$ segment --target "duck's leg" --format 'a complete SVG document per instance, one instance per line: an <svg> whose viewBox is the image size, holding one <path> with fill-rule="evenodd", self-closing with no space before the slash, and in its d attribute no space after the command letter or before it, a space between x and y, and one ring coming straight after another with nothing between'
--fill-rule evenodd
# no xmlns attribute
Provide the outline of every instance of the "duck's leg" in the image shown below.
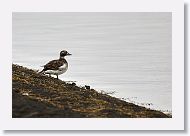
<svg viewBox="0 0 190 136"><path fill-rule="evenodd" d="M57 74L57 78L58 80L58 76Z"/></svg>
<svg viewBox="0 0 190 136"><path fill-rule="evenodd" d="M51 74L49 74L49 77L51 77Z"/></svg>

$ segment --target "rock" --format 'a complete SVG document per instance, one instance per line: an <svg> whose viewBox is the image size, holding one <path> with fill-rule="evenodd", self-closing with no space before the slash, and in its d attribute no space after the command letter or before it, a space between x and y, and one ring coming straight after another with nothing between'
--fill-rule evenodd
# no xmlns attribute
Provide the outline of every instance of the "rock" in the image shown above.
<svg viewBox="0 0 190 136"><path fill-rule="evenodd" d="M24 96L28 96L30 94L26 93L21 94Z"/></svg>
<svg viewBox="0 0 190 136"><path fill-rule="evenodd" d="M77 84L73 82L72 85L75 86Z"/></svg>
<svg viewBox="0 0 190 136"><path fill-rule="evenodd" d="M165 114L159 111L147 109L147 108L130 103L111 96L109 94L101 93L93 89L90 89L90 85L85 85L85 87L77 86L74 82L69 84L63 81L57 79L42 75L33 70L25 68L21 66L13 64L12 79L12 117L15 118L167 118L171 116Z"/></svg>
<svg viewBox="0 0 190 136"><path fill-rule="evenodd" d="M86 85L85 86L86 89L90 89L90 86Z"/></svg>

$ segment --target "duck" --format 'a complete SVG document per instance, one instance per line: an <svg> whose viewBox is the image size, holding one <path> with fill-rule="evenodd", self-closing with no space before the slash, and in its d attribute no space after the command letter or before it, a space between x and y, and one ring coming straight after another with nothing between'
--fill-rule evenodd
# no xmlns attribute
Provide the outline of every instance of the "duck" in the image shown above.
<svg viewBox="0 0 190 136"><path fill-rule="evenodd" d="M67 56L73 55L67 52L69 51L63 50L60 52L60 56L59 59L49 61L47 64L43 65L43 70L38 73L50 74L49 75L51 78L51 75L56 75L57 79L59 79L58 76L64 73L68 70L68 63L66 59L64 58Z"/></svg>

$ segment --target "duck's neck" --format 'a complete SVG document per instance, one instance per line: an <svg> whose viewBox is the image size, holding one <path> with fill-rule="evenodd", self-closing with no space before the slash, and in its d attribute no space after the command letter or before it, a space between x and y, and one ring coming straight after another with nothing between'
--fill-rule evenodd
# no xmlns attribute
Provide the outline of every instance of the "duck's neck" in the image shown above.
<svg viewBox="0 0 190 136"><path fill-rule="evenodd" d="M60 56L59 60L65 60L64 56Z"/></svg>

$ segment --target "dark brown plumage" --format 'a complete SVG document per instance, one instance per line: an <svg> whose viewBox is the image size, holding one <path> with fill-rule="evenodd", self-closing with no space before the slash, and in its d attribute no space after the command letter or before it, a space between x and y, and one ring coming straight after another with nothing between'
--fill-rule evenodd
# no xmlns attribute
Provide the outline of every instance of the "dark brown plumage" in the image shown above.
<svg viewBox="0 0 190 136"><path fill-rule="evenodd" d="M50 70L58 70L60 66L61 67L64 63L66 63L68 62L64 59L59 59L57 60L53 60L49 62L45 65L44 64L44 68L43 71Z"/></svg>

